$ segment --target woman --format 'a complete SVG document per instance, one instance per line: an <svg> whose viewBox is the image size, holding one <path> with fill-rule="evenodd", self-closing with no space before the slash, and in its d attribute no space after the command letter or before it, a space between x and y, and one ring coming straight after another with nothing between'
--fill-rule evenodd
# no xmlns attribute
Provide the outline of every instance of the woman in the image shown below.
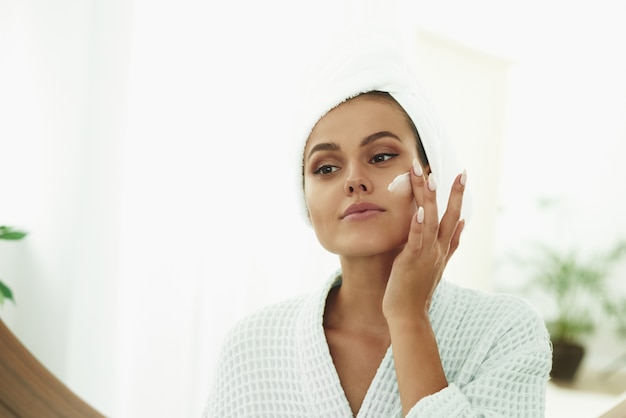
<svg viewBox="0 0 626 418"><path fill-rule="evenodd" d="M551 364L550 340L540 317L524 302L511 296L485 294L460 287L441 279L446 265L458 247L463 228L462 205L467 179L464 171L449 175L456 166L447 142L410 71L393 45L380 37L360 34L345 38L323 62L304 101L306 105L300 153L302 189L307 216L322 246L339 256L341 268L319 292L262 309L238 323L227 338L206 413L210 417L478 417L543 417L546 384ZM450 193L439 188L446 181Z"/></svg>

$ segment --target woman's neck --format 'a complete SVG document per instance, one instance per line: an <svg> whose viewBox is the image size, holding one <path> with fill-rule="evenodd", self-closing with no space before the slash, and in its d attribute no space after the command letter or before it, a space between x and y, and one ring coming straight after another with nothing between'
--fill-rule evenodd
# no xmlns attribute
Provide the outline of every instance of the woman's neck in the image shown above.
<svg viewBox="0 0 626 418"><path fill-rule="evenodd" d="M379 256L359 257L341 257L342 277L342 285L334 289L328 297L324 324L335 327L347 327L355 330L386 331L387 324L382 311L382 303L395 254L388 254Z"/></svg>

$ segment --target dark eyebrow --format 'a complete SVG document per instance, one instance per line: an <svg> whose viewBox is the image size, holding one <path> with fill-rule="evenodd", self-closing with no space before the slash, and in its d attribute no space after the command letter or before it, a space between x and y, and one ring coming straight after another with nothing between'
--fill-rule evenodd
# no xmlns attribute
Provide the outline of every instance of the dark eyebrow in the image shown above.
<svg viewBox="0 0 626 418"><path fill-rule="evenodd" d="M391 132L387 131L382 131L369 135L362 140L360 145L365 146L381 138L385 137L389 137L402 141L399 137ZM309 153L308 160L315 152L322 151L335 151L341 149L338 145L334 143L319 143L314 146Z"/></svg>
<svg viewBox="0 0 626 418"><path fill-rule="evenodd" d="M320 143L313 146L313 147L309 153L308 159L310 160L312 156L315 152L322 151L332 151L339 150L340 148L337 144L333 143Z"/></svg>
<svg viewBox="0 0 626 418"><path fill-rule="evenodd" d="M391 132L387 131L382 131L370 135L363 139L360 146L364 146L369 144L381 138L385 137L389 137L399 140L397 141L401 141L401 139L396 135Z"/></svg>

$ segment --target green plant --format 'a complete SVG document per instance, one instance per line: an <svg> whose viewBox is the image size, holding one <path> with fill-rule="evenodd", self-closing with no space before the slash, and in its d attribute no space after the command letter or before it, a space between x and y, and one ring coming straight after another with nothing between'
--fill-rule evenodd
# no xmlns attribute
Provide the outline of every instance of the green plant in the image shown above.
<svg viewBox="0 0 626 418"><path fill-rule="evenodd" d="M9 240L19 240L23 238L27 235L25 232L17 230L11 227L5 226L0 226L0 239ZM0 308L7 299L13 301L15 304L15 300L12 292L10 288L0 281Z"/></svg>
<svg viewBox="0 0 626 418"><path fill-rule="evenodd" d="M525 261L533 270L525 291L539 290L543 296L549 298L556 312L553 318L548 318L546 323L553 342L564 342L580 344L582 337L593 332L600 321L606 320L612 322L619 334L626 335L626 297L620 295L612 287L609 279L612 268L626 255L626 240L618 243L606 252L600 253L586 260L582 259L575 251L561 252L546 246L539 246L540 251L538 257Z"/></svg>

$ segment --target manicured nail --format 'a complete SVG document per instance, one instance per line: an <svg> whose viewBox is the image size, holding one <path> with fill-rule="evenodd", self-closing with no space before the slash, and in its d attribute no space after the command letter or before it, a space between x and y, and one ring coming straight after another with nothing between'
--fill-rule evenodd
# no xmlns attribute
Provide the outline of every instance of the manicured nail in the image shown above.
<svg viewBox="0 0 626 418"><path fill-rule="evenodd" d="M421 224L423 223L424 219L424 209L421 205L418 209L416 217L418 223Z"/></svg>
<svg viewBox="0 0 626 418"><path fill-rule="evenodd" d="M421 165L417 159L414 159L413 162L413 170L416 176L422 176L423 174L423 170Z"/></svg>
<svg viewBox="0 0 626 418"><path fill-rule="evenodd" d="M460 184L463 186L465 186L467 181L467 174L465 169L464 169L461 175L460 180Z"/></svg>
<svg viewBox="0 0 626 418"><path fill-rule="evenodd" d="M431 191L435 191L436 189L436 183L433 175L431 172L428 177L428 189Z"/></svg>

